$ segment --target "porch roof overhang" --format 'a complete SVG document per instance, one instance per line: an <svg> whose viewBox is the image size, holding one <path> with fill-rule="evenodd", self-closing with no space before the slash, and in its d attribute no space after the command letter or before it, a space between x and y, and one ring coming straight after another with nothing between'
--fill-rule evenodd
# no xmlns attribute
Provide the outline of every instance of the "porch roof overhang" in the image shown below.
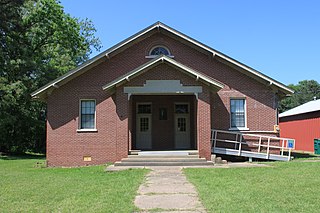
<svg viewBox="0 0 320 213"><path fill-rule="evenodd" d="M109 83L102 87L103 90L111 90L128 82L132 79L138 76L163 63L173 67L174 68L194 78L196 80L194 81L199 81L204 84L208 86L213 90L218 91L224 87L225 86L221 83L191 68L184 65L169 57L164 55L161 55L157 57L142 65L122 76Z"/></svg>

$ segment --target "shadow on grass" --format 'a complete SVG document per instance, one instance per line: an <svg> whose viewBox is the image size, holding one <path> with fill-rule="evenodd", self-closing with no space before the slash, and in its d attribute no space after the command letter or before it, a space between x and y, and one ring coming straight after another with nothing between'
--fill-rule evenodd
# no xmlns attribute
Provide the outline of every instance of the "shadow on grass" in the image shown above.
<svg viewBox="0 0 320 213"><path fill-rule="evenodd" d="M0 153L0 159L3 160L17 160L32 159L45 160L46 156L43 154L24 153L22 154L14 154Z"/></svg>
<svg viewBox="0 0 320 213"><path fill-rule="evenodd" d="M312 159L316 158L320 158L320 155L316 155L311 153L306 153L292 152L292 154L291 154L294 158L295 159L303 159L314 158Z"/></svg>

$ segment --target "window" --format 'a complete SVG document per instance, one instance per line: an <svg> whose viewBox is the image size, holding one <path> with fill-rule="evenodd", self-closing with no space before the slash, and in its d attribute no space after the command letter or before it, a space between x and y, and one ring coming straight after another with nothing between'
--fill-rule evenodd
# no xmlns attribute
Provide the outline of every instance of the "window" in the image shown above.
<svg viewBox="0 0 320 213"><path fill-rule="evenodd" d="M230 102L231 120L231 128L246 128L246 124L245 105L245 99L231 99Z"/></svg>
<svg viewBox="0 0 320 213"><path fill-rule="evenodd" d="M157 46L155 47L151 50L149 55L155 56L160 55L168 55L166 56L170 55L170 53L168 49L162 46Z"/></svg>
<svg viewBox="0 0 320 213"><path fill-rule="evenodd" d="M173 57L168 49L169 48L167 48L163 46L157 46L153 47L150 51L148 56L145 57L147 58L154 58L160 55L165 55L171 57Z"/></svg>
<svg viewBox="0 0 320 213"><path fill-rule="evenodd" d="M183 117L179 118L178 117L177 124L178 132L186 132L186 118L181 118Z"/></svg>
<svg viewBox="0 0 320 213"><path fill-rule="evenodd" d="M159 108L159 120L167 120L167 109L165 108Z"/></svg>
<svg viewBox="0 0 320 213"><path fill-rule="evenodd" d="M180 114L185 114L189 113L188 106L188 104L176 104L175 107L175 113Z"/></svg>
<svg viewBox="0 0 320 213"><path fill-rule="evenodd" d="M95 100L81 100L80 107L81 107L80 112L80 129L95 129L95 118L96 104Z"/></svg>
<svg viewBox="0 0 320 213"><path fill-rule="evenodd" d="M159 45L157 46L152 47L147 56L144 57L149 58L154 58L160 55L165 55L171 58L175 58L174 57L171 53L168 48L164 46Z"/></svg>
<svg viewBox="0 0 320 213"><path fill-rule="evenodd" d="M149 129L149 118L147 117L141 117L140 120L140 132L147 132Z"/></svg>
<svg viewBox="0 0 320 213"><path fill-rule="evenodd" d="M138 106L137 113L140 114L151 114L151 105L149 104L138 104Z"/></svg>

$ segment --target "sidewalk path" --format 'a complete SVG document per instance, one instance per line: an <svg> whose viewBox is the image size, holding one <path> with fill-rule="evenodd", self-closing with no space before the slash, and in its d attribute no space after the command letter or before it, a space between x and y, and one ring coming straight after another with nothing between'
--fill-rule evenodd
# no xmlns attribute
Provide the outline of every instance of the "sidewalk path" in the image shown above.
<svg viewBox="0 0 320 213"><path fill-rule="evenodd" d="M158 212L168 212L172 213L177 212L189 213L194 212L199 212L203 213L206 212L198 197L195 187L187 180L180 167L151 167L152 171L146 176L146 182L141 185L138 190L138 194L135 199L134 203L142 212L146 212L154 210Z"/></svg>

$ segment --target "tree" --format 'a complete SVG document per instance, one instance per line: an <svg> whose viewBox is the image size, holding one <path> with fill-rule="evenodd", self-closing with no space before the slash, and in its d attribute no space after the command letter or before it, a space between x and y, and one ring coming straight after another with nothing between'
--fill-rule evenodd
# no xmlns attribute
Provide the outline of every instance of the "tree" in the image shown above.
<svg viewBox="0 0 320 213"><path fill-rule="evenodd" d="M0 151L11 152L23 152L28 151L43 152L45 147L45 117L46 107L45 103L31 100L30 93L52 80L87 60L91 52L92 47L99 51L101 46L99 39L95 37L96 30L89 19L80 20L65 13L59 1L55 0L0 0L0 43L1 47L0 54L0 125L1 132L0 141Z"/></svg>
<svg viewBox="0 0 320 213"><path fill-rule="evenodd" d="M310 101L314 99L315 98L319 99L320 97L320 85L317 81L313 80L302 80L304 81L300 81L297 85L291 84L289 84L288 87L294 90L294 94L290 97L288 97L284 99L280 102L279 109L280 112L283 112L293 108Z"/></svg>

